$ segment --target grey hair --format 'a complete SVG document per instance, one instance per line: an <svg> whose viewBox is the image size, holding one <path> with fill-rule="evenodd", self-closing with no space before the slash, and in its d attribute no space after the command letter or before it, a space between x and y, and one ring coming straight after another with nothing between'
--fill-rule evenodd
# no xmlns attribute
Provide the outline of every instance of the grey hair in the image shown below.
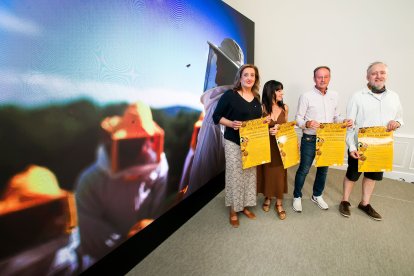
<svg viewBox="0 0 414 276"><path fill-rule="evenodd" d="M368 76L373 66L380 64L384 65L386 68L387 74L388 72L388 65L383 62L379 61L377 61L372 63L368 66L367 70L367 74Z"/></svg>

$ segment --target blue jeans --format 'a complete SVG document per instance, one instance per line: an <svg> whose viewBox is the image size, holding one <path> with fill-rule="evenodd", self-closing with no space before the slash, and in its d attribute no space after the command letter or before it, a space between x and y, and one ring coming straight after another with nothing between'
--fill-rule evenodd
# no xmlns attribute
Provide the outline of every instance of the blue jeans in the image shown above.
<svg viewBox="0 0 414 276"><path fill-rule="evenodd" d="M293 194L295 198L303 196L301 191L304 185L305 180L308 173L312 165L312 163L315 157L316 137L315 135L311 135L303 134L301 141L300 153L301 157L300 164L295 177L295 185ZM313 196L321 196L325 186L325 183L328 170L329 167L318 167L313 187Z"/></svg>

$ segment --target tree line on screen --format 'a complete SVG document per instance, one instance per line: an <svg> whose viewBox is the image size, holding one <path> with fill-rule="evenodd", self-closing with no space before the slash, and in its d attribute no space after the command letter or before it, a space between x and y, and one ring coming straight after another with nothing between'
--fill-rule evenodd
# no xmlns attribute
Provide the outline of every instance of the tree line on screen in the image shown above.
<svg viewBox="0 0 414 276"><path fill-rule="evenodd" d="M91 101L82 99L75 102L62 105L51 105L40 108L30 109L13 106L6 106L0 107L0 123L1 127L0 138L0 194L4 189L9 179L15 174L23 170L30 164L48 167L57 177L61 188L68 190L73 190L77 178L81 171L94 161L96 149L100 136L100 123L106 116L122 115L128 103L115 104L102 106L96 104ZM153 118L165 132L164 148L169 164L169 192L176 191L181 175L183 164L188 151L193 127L199 116L200 111L182 107L171 107L162 109L152 109Z"/></svg>

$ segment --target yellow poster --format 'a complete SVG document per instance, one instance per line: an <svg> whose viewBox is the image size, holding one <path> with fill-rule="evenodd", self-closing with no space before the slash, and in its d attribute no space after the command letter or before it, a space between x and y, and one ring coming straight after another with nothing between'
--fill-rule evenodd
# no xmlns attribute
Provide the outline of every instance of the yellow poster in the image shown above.
<svg viewBox="0 0 414 276"><path fill-rule="evenodd" d="M317 129L316 134L315 161L315 167L328 166L339 166L343 165L344 161L345 151L346 129L346 125L342 123L324 123L320 124L320 128Z"/></svg>
<svg viewBox="0 0 414 276"><path fill-rule="evenodd" d="M358 160L358 172L379 172L392 171L393 157L393 131L387 132L385 127L370 127L368 128L360 128L358 135L358 152L360 156Z"/></svg>
<svg viewBox="0 0 414 276"><path fill-rule="evenodd" d="M283 164L285 169L295 165L299 163L300 159L299 152L298 140L296 132L294 128L296 122L292 121L279 125L279 128L275 136Z"/></svg>
<svg viewBox="0 0 414 276"><path fill-rule="evenodd" d="M242 158L242 165L243 169L244 169L262 164L271 162L270 147L269 132L268 127L268 123L265 123L263 118L258 118L260 119L251 120L243 122L242 126L240 129L240 142Z"/></svg>

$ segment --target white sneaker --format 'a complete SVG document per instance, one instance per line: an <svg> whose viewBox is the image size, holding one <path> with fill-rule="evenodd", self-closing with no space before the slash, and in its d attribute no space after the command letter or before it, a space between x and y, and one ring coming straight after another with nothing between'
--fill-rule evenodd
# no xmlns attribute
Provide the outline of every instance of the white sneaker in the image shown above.
<svg viewBox="0 0 414 276"><path fill-rule="evenodd" d="M316 203L319 207L320 208L324 210L327 210L329 207L327 203L323 200L322 196L313 196L312 194L311 200Z"/></svg>
<svg viewBox="0 0 414 276"><path fill-rule="evenodd" d="M293 201L293 210L297 212L302 212L302 210L301 197L297 197L299 198L294 198Z"/></svg>

